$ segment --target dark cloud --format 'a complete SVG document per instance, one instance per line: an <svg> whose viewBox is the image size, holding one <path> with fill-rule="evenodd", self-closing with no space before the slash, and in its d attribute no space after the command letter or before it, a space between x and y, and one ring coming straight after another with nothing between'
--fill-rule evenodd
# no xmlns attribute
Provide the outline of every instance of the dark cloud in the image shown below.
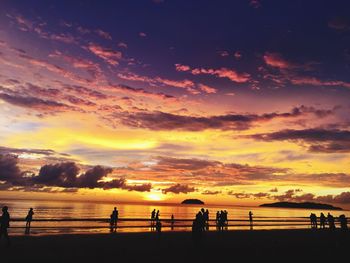
<svg viewBox="0 0 350 263"><path fill-rule="evenodd" d="M161 156L160 156L156 158L158 161L156 169L159 170L169 170L167 169L174 170L195 170L204 169L210 166L217 165L221 163L214 161L198 159L192 158L194 159L176 158Z"/></svg>
<svg viewBox="0 0 350 263"><path fill-rule="evenodd" d="M40 98L28 96L15 95L4 93L0 93L0 99L10 104L21 107L35 109L35 110L46 111L53 111L51 112L60 111L71 110L75 108L62 103L50 100L45 100Z"/></svg>
<svg viewBox="0 0 350 263"><path fill-rule="evenodd" d="M270 197L270 198L279 200L280 201L302 202L322 202L327 203L346 204L350 204L350 192L343 192L339 194L335 195L329 195L317 196L311 193L298 194L296 193L303 192L299 189L294 190L292 189L287 191L282 195L275 195Z"/></svg>
<svg viewBox="0 0 350 263"><path fill-rule="evenodd" d="M152 189L152 184L148 183L144 184L138 185L125 185L121 188L129 191L148 192Z"/></svg>
<svg viewBox="0 0 350 263"><path fill-rule="evenodd" d="M97 165L89 169L84 173L80 173L80 167L74 162L64 162L52 164L47 164L41 167L38 176L28 172L22 172L18 166L18 158L19 157L7 154L5 155L0 155L0 179L3 183L0 185L0 189L5 190L12 189L24 191L47 192L75 192L80 188L88 188L93 189L95 188L110 189L118 188L130 191L137 191L141 192L150 191L152 187L151 183L145 184L128 185L125 178L114 179L110 181L106 180L108 175L113 172L112 168ZM56 190L53 187L64 188L68 190ZM69 190L70 189L77 189L75 190Z"/></svg>
<svg viewBox="0 0 350 263"><path fill-rule="evenodd" d="M56 155L57 154L63 156L69 156L69 154L63 153L58 153L52 150L48 149L29 149L13 148L0 146L0 154L21 154L25 153L32 154L36 154L48 156Z"/></svg>
<svg viewBox="0 0 350 263"><path fill-rule="evenodd" d="M206 190L200 194L207 195L217 195L222 193L222 191L217 191Z"/></svg>
<svg viewBox="0 0 350 263"><path fill-rule="evenodd" d="M267 141L291 141L299 143L306 143L309 151L314 152L323 152L327 153L338 152L350 152L350 131L346 130L342 130L336 129L330 130L319 128L320 129L315 129L293 130L292 129L282 130L277 132L261 134L249 135L248 137L256 140Z"/></svg>
<svg viewBox="0 0 350 263"><path fill-rule="evenodd" d="M307 114L313 114L319 117L323 117L333 113L333 110L319 110L312 107L301 106L294 108L289 112L281 113L273 112L275 113L267 113L259 115L257 114L230 114L215 116L203 117L180 115L158 111L150 112L122 113L118 116L123 124L131 127L144 128L152 130L174 130L197 131L208 129L231 130L246 130L259 123L273 120L279 118L295 118L303 116Z"/></svg>
<svg viewBox="0 0 350 263"><path fill-rule="evenodd" d="M247 199L252 198L256 199L267 198L271 197L269 193L258 192L260 193L254 193L236 192L230 191L226 194L233 196L238 199Z"/></svg>
<svg viewBox="0 0 350 263"><path fill-rule="evenodd" d="M0 181L4 181L4 182L17 184L21 182L22 181L22 177L23 175L18 166L18 160L17 156L9 155L0 155Z"/></svg>
<svg viewBox="0 0 350 263"><path fill-rule="evenodd" d="M33 178L34 183L43 185L47 186L68 187L77 187L77 176L80 170L78 166L73 162L64 162L66 163L50 164L42 166L40 170L38 175Z"/></svg>
<svg viewBox="0 0 350 263"><path fill-rule="evenodd" d="M166 194L170 192L171 193L177 194L182 193L186 194L190 192L194 192L195 190L195 188L187 185L177 184L174 185L169 187L162 190L164 194L165 193Z"/></svg>

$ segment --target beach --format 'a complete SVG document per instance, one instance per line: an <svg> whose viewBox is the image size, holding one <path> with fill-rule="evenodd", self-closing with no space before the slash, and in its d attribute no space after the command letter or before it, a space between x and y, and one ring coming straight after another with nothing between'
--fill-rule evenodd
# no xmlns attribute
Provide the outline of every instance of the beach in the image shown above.
<svg viewBox="0 0 350 263"><path fill-rule="evenodd" d="M207 232L200 241L194 242L191 232L164 232L159 234L154 232L134 233L89 234L32 236L16 236L11 238L11 247L6 247L5 241L1 240L1 262L128 262L222 262L233 262L239 259L250 261L255 260L280 260L305 259L322 260L327 259L336 260L348 255L348 251L350 243L350 231L312 230L258 230L217 232L213 231Z"/></svg>

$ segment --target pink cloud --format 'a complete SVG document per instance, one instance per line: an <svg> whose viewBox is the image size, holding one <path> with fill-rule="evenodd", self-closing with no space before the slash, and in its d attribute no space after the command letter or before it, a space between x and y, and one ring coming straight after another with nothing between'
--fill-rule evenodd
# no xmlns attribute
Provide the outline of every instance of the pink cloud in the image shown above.
<svg viewBox="0 0 350 263"><path fill-rule="evenodd" d="M176 70L177 71L189 71L190 69L190 67L186 65L179 64L175 64Z"/></svg>
<svg viewBox="0 0 350 263"><path fill-rule="evenodd" d="M350 83L348 82L340 81L336 80L332 81L325 81L318 79L314 77L295 77L290 79L290 80L293 84L300 85L307 84L305 85L324 86L340 86L348 88L350 88Z"/></svg>
<svg viewBox="0 0 350 263"><path fill-rule="evenodd" d="M203 84L199 84L198 87L204 92L209 94L216 93L217 93L217 89L213 88Z"/></svg>
<svg viewBox="0 0 350 263"><path fill-rule="evenodd" d="M106 62L114 66L119 64L119 62L122 58L122 54L121 52L106 48L105 48L91 42L87 48L87 49L94 54L102 59Z"/></svg>
<svg viewBox="0 0 350 263"><path fill-rule="evenodd" d="M139 35L141 37L146 37L147 36L146 33L142 32L140 32Z"/></svg>
<svg viewBox="0 0 350 263"><path fill-rule="evenodd" d="M246 73L239 73L236 71L232 69L225 68L215 69L195 68L191 69L189 66L185 66L180 64L176 64L176 69L179 71L187 71L194 75L206 74L209 75L214 75L221 78L227 78L234 82L242 83L246 82L250 80L250 74Z"/></svg>
<svg viewBox="0 0 350 263"><path fill-rule="evenodd" d="M129 73L125 74L119 73L117 76L120 78L132 81L146 82L153 86L160 85L164 85L184 89L193 94L198 94L199 91L195 90L195 84L193 81L185 79L186 80L172 80L164 78L158 77L159 76L152 78L146 76L142 76L134 73Z"/></svg>
<svg viewBox="0 0 350 263"><path fill-rule="evenodd" d="M281 54L277 53L274 53L266 52L263 57L264 60L267 65L281 69L290 69L298 67L294 64L289 62L283 58Z"/></svg>

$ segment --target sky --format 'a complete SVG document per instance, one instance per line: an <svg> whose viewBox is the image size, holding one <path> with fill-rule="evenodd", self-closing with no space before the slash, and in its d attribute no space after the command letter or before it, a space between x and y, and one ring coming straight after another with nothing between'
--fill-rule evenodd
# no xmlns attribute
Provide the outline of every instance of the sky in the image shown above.
<svg viewBox="0 0 350 263"><path fill-rule="evenodd" d="M211 204L256 205L268 202L284 201L332 203L350 208L350 24L350 1L274 1L270 0L202 1L141 0L137 1L32 1L2 0L0 7L0 198L64 199L133 202L161 202L176 203L188 198L197 198Z"/></svg>

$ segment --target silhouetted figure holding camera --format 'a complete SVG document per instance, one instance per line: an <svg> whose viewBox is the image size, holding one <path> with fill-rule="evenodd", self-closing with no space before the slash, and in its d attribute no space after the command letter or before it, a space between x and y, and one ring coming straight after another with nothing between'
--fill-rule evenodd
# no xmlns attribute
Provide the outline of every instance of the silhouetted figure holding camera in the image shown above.
<svg viewBox="0 0 350 263"><path fill-rule="evenodd" d="M0 239L1 239L3 235L7 241L7 245L10 246L10 239L8 233L8 229L10 226L10 215L8 212L8 207L6 206L5 205L2 209L2 215L0 219Z"/></svg>
<svg viewBox="0 0 350 263"><path fill-rule="evenodd" d="M33 217L34 213L33 208L30 208L27 215L25 219L26 221L25 234L29 234L30 232L31 222L33 219Z"/></svg>

